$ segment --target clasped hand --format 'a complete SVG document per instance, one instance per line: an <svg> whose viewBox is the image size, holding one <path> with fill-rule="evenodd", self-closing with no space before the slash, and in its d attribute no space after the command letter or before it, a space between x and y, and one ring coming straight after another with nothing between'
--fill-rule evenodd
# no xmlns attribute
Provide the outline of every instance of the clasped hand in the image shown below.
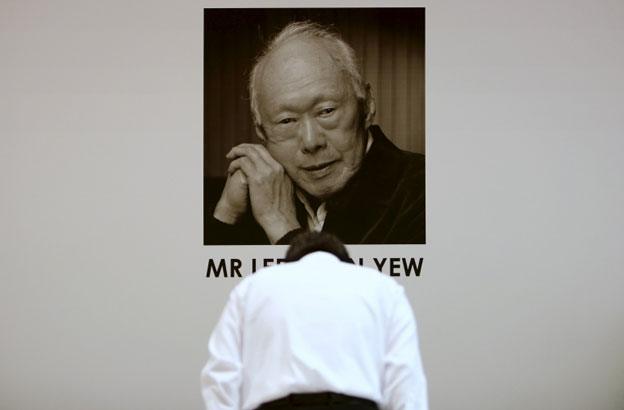
<svg viewBox="0 0 624 410"><path fill-rule="evenodd" d="M255 144L241 144L233 148L226 156L231 162L228 169L228 177L222 194L214 213L214 217L228 224L235 224L246 211L249 203L255 219L264 230L271 243L275 243L287 233L300 227L296 217L293 183L286 173L284 169L270 154L263 145Z"/></svg>

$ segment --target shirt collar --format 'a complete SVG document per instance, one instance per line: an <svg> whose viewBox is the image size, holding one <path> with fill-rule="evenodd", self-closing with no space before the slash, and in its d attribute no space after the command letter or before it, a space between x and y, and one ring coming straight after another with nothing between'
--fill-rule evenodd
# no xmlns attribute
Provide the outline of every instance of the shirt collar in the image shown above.
<svg viewBox="0 0 624 410"><path fill-rule="evenodd" d="M312 262L317 263L321 261L339 261L338 257L328 252L324 251L316 251L303 256L299 261L306 262Z"/></svg>

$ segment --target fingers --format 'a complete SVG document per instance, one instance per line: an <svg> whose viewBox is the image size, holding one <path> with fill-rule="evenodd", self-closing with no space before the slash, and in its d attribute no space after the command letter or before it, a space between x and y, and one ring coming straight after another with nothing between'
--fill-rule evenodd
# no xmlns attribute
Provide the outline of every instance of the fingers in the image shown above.
<svg viewBox="0 0 624 410"><path fill-rule="evenodd" d="M279 170L281 166L271 155L264 146L257 144L241 144L232 148L226 156L229 159L234 159L240 157L247 157L252 160L255 166L260 169L264 166L268 167L274 170Z"/></svg>
<svg viewBox="0 0 624 410"><path fill-rule="evenodd" d="M248 197L252 213L255 219L264 230L272 244L285 234L299 226L296 216L296 209L294 203L293 184L283 168L270 154L263 145L251 144L241 144L235 147L225 156L231 160L228 168L229 178L233 178L237 175L241 175L245 178Z"/></svg>
<svg viewBox="0 0 624 410"><path fill-rule="evenodd" d="M232 159L228 168L228 175L240 170L244 173L248 182L251 178L255 181L271 180L277 176L281 178L284 174L284 168L276 161L272 157L265 147L257 144L241 144L234 147L225 157Z"/></svg>
<svg viewBox="0 0 624 410"><path fill-rule="evenodd" d="M248 176L252 177L258 174L259 172L255 162L252 161L249 157L245 156L241 156L231 161L228 167L228 174L232 175L236 173L240 174L244 174L242 178L245 178L245 183L247 183ZM266 165L263 166L267 167Z"/></svg>

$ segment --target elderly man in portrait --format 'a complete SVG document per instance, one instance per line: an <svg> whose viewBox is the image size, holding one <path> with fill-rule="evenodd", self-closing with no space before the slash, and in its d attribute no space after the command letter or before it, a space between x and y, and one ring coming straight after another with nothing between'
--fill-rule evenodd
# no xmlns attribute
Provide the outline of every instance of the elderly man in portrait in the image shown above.
<svg viewBox="0 0 624 410"><path fill-rule="evenodd" d="M409 244L425 242L425 194L424 155L399 150L374 123L375 105L369 86L363 79L352 48L336 35L319 25L308 22L296 22L288 25L272 40L258 59L250 75L249 86L252 114L260 144L245 143L234 147L226 156L230 161L227 179L220 198L208 216L206 235L208 244L284 244L302 230L329 231L346 243Z"/></svg>

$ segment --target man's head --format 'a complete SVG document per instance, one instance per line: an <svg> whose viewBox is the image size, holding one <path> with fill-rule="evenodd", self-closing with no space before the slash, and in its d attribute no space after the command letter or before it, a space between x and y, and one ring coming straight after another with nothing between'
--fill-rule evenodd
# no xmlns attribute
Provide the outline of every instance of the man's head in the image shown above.
<svg viewBox="0 0 624 410"><path fill-rule="evenodd" d="M352 263L347 250L342 242L335 236L326 232L319 232L313 231L311 232L305 232L298 235L293 239L290 246L287 251L285 259L288 262L293 262L298 260L308 254L319 251L327 252L334 255L344 262Z"/></svg>
<svg viewBox="0 0 624 410"><path fill-rule="evenodd" d="M373 120L375 109L368 85L363 81L352 49L337 36L320 26L309 22L297 22L287 26L277 35L257 61L250 76L250 89L251 107L258 135L264 142L268 151L284 168L295 184L312 197L324 200L342 189L360 167L365 151L367 130Z"/></svg>

